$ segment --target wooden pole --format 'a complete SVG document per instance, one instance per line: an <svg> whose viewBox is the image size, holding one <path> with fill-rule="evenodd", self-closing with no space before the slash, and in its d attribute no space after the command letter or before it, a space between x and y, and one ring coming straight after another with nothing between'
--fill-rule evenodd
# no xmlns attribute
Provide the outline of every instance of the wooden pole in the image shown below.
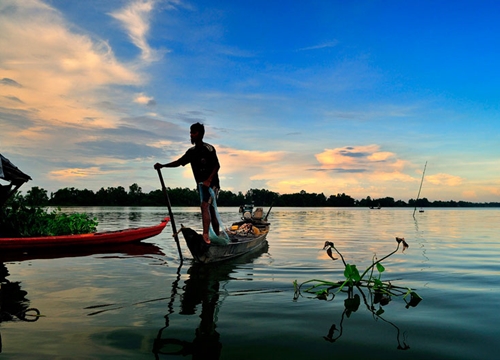
<svg viewBox="0 0 500 360"><path fill-rule="evenodd" d="M164 194L168 209L174 238L176 242L178 251L180 258L181 264L183 261L183 259L180 244L176 227L170 201L169 198L166 186L165 186L161 171L160 169L157 169L158 174L162 188L163 194Z"/></svg>
<svg viewBox="0 0 500 360"><path fill-rule="evenodd" d="M416 201L415 202L415 206L413 214L414 217L416 209L417 205L417 202L419 198L423 182L426 168L427 162L428 161L426 161L423 172L420 186Z"/></svg>
<svg viewBox="0 0 500 360"><path fill-rule="evenodd" d="M271 204L271 205L264 219L264 221L267 221L269 215L273 206L274 202L274 200Z"/></svg>

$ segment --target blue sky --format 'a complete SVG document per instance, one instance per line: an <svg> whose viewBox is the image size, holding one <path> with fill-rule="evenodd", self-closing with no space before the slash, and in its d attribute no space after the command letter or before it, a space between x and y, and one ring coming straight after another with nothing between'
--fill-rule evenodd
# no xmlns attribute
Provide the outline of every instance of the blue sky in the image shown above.
<svg viewBox="0 0 500 360"><path fill-rule="evenodd" d="M173 161L189 148L189 125L199 121L206 125L205 141L216 146L222 167L220 172L222 189L237 192L263 188L283 194L302 191L330 194L345 193L357 199L389 196L406 201L417 196L425 162L427 169L421 196L432 200L500 201L500 70L500 4L495 1L231 1L92 0L78 1L0 0L0 152L34 178L24 189L39 185L50 192L65 187L94 189L139 184L146 193L160 186L153 163ZM162 170L167 186L196 188L189 167Z"/></svg>

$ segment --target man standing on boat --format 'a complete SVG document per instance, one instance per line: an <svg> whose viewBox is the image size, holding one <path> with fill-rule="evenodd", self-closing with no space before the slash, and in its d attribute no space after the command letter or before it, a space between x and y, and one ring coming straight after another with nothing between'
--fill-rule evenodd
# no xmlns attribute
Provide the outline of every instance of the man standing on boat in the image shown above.
<svg viewBox="0 0 500 360"><path fill-rule="evenodd" d="M191 142L194 146L188 149L182 157L172 162L165 164L155 163L154 168L158 170L164 167L175 167L184 166L190 162L196 183L200 192L203 230L203 238L206 243L210 243L209 234L210 222L215 233L219 236L219 225L213 204L214 199L212 195L217 196L220 186L218 174L220 167L215 148L211 145L204 142L203 141L205 131L204 124L196 123L191 126L190 131ZM210 188L214 192L209 192Z"/></svg>

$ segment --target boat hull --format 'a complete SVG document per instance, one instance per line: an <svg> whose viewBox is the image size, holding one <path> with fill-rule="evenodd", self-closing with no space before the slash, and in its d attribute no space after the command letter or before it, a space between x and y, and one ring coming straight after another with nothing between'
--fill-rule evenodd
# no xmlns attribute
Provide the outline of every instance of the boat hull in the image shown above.
<svg viewBox="0 0 500 360"><path fill-rule="evenodd" d="M0 238L0 250L17 250L40 249L68 247L96 246L105 245L123 244L137 242L157 235L161 233L170 219L167 216L162 222L156 225L148 227L142 227L112 231L73 235L51 236L32 237L10 238Z"/></svg>
<svg viewBox="0 0 500 360"><path fill-rule="evenodd" d="M210 263L228 260L260 249L267 245L267 232L261 234L257 236L247 237L231 237L231 241L227 244L214 244L216 243L206 244L204 241L202 235L191 229L192 228L182 227L181 231L185 239L187 245L195 261L201 263Z"/></svg>

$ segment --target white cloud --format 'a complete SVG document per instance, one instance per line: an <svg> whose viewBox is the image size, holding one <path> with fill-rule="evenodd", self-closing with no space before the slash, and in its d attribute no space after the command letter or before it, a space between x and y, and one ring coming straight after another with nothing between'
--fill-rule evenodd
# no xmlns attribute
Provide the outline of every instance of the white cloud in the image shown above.
<svg viewBox="0 0 500 360"><path fill-rule="evenodd" d="M334 41L325 42L320 44L302 48L298 49L298 51L318 50L321 49L334 47L338 45L338 40L332 40Z"/></svg>
<svg viewBox="0 0 500 360"><path fill-rule="evenodd" d="M121 22L122 25L128 33L129 36L133 44L141 50L141 57L143 60L148 62L158 60L160 56L159 52L151 48L147 40L147 36L150 29L150 17L156 1L152 0L136 0L131 2L124 8L118 11L111 13L110 15Z"/></svg>

